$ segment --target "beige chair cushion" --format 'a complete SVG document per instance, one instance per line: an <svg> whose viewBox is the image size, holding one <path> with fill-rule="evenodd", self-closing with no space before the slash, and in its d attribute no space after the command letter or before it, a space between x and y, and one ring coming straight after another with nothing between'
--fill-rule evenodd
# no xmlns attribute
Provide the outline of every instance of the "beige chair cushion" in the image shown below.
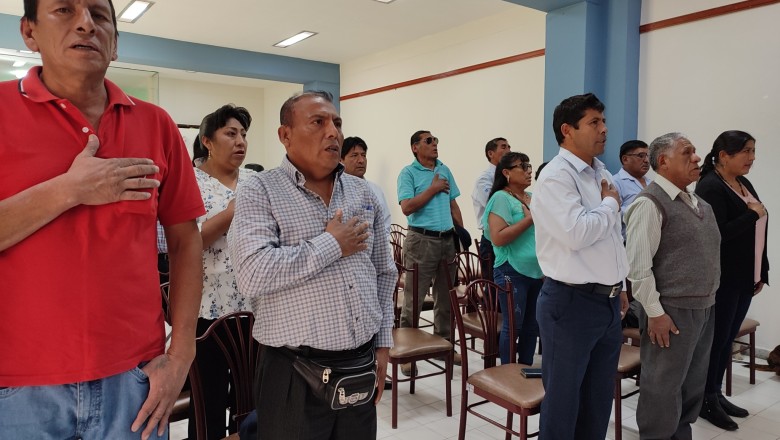
<svg viewBox="0 0 780 440"><path fill-rule="evenodd" d="M392 331L394 345L390 350L390 356L396 358L410 357L424 355L430 353L447 352L452 350L453 346L450 342L441 337L416 328L397 328Z"/></svg>
<svg viewBox="0 0 780 440"><path fill-rule="evenodd" d="M621 344L621 349L617 372L620 373L630 373L638 369L641 365L640 358L640 347L625 344Z"/></svg>
<svg viewBox="0 0 780 440"><path fill-rule="evenodd" d="M756 331L756 328L761 324L757 321L752 319L746 318L748 319L744 319L740 327L737 337L740 337Z"/></svg>
<svg viewBox="0 0 780 440"><path fill-rule="evenodd" d="M544 389L540 378L527 379L521 375L521 368L530 367L522 364L506 364L481 370L471 375L468 379L468 383L481 390L526 409L534 408L540 405L544 396Z"/></svg>

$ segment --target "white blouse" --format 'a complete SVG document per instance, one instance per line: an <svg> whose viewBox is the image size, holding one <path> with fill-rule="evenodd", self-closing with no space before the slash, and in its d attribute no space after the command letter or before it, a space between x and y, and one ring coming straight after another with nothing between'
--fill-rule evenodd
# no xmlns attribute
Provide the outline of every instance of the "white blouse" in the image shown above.
<svg viewBox="0 0 780 440"><path fill-rule="evenodd" d="M227 234L223 234L210 246L203 251L203 289L199 317L206 319L216 319L231 312L251 310L251 305L247 299L239 293L232 264L228 255L226 238ZM205 221L213 217L226 209L230 201L235 198L235 191L225 186L218 180L198 168L194 168L195 175L207 213L197 219L199 230ZM255 172L247 169L240 168L237 187Z"/></svg>

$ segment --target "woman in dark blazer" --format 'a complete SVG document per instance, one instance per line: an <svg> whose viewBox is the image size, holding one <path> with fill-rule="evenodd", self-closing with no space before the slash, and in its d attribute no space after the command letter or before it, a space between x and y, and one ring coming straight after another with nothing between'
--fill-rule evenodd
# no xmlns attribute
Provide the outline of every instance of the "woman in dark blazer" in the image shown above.
<svg viewBox="0 0 780 440"><path fill-rule="evenodd" d="M721 276L714 309L715 327L701 416L722 429L735 430L739 426L728 416L747 417L749 412L727 401L721 391L722 380L732 354L731 345L747 313L753 296L759 293L768 279L768 264L766 244L767 230L767 213L753 186L746 177L755 159L755 139L747 133L740 131L726 131L716 138L711 151L705 158L695 193L712 206L721 234Z"/></svg>

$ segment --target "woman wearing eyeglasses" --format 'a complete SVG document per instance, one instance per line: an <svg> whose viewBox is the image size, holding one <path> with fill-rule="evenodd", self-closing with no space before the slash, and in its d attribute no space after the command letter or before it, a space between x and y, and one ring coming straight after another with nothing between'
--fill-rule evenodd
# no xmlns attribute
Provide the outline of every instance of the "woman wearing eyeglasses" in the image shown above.
<svg viewBox="0 0 780 440"><path fill-rule="evenodd" d="M543 283L543 275L536 256L533 220L530 210L531 194L525 190L532 184L532 169L527 155L517 152L509 152L502 157L497 166L493 184L483 219L485 234L493 244L495 254L494 273L494 281L503 287L506 276L511 280L513 289L514 315L515 330L510 334L509 319L504 319L499 339L499 353L502 364L509 363L510 343L516 344L519 363L532 365L539 331L536 319L536 302ZM505 296L499 295L502 310L507 311L507 302Z"/></svg>
<svg viewBox="0 0 780 440"><path fill-rule="evenodd" d="M766 243L767 233L767 212L751 182L746 177L755 161L755 140L749 133L734 130L724 132L715 139L711 152L705 157L695 192L712 206L721 234L720 262L721 266L720 284L716 293L715 316L715 327L701 416L722 429L734 430L739 427L730 417L748 417L748 411L733 404L724 397L721 391L722 380L732 354L731 345L746 315L754 295L758 294L768 280L768 263Z"/></svg>

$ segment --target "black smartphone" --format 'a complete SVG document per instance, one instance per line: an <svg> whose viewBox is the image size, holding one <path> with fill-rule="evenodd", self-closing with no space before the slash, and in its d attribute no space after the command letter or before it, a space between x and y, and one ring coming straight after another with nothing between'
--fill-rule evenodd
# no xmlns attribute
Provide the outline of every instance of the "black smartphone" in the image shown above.
<svg viewBox="0 0 780 440"><path fill-rule="evenodd" d="M521 374L526 378L541 378L542 376L542 372L541 368L522 368L521 370Z"/></svg>

